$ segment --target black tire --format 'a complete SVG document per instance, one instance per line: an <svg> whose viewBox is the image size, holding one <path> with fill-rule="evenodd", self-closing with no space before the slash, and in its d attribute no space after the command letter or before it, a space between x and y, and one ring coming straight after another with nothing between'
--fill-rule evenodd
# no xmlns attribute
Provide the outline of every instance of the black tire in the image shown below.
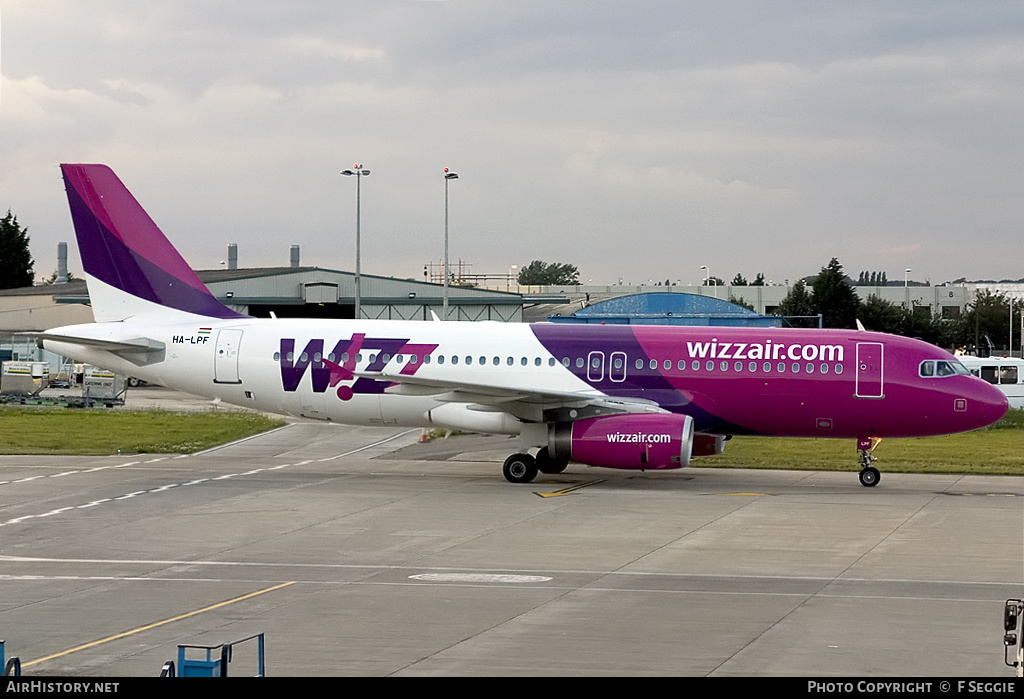
<svg viewBox="0 0 1024 699"><path fill-rule="evenodd" d="M546 474L557 474L561 473L568 467L569 459L556 459L550 456L549 448L545 447L538 452L536 459L536 465L539 472Z"/></svg>
<svg viewBox="0 0 1024 699"><path fill-rule="evenodd" d="M516 453L507 458L504 463L502 471L505 478L509 483L523 484L532 482L536 478L538 471L536 461L531 455L524 453Z"/></svg>
<svg viewBox="0 0 1024 699"><path fill-rule="evenodd" d="M867 467L869 468L862 469L859 477L861 484L865 487L872 487L876 486L880 479L880 472L875 467Z"/></svg>

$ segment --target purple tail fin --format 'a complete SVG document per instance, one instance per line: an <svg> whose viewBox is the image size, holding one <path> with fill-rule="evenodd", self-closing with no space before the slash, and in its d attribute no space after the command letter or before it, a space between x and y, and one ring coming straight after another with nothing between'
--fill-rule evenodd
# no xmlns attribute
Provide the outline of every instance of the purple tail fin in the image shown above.
<svg viewBox="0 0 1024 699"><path fill-rule="evenodd" d="M97 320L115 318L97 306L100 298L109 298L111 289L120 299L121 315L153 310L151 304L192 314L216 318L239 318L245 316L225 306L214 297L110 168L100 164L62 164L62 170L85 274L106 286L99 295L89 285ZM144 303L133 302L133 298Z"/></svg>

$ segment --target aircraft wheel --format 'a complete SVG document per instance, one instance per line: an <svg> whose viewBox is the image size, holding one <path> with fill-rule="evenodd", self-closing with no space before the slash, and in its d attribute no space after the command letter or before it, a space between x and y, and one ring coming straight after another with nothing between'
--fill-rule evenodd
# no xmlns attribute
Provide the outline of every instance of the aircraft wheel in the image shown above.
<svg viewBox="0 0 1024 699"><path fill-rule="evenodd" d="M859 477L861 484L866 487L874 487L880 481L880 472L875 467L868 467L861 470Z"/></svg>
<svg viewBox="0 0 1024 699"><path fill-rule="evenodd" d="M538 453L536 457L536 463L538 471L545 474L557 474L561 473L568 467L569 459L556 459L550 455L548 448L544 447Z"/></svg>
<svg viewBox="0 0 1024 699"><path fill-rule="evenodd" d="M537 475L538 471L536 460L531 455L524 453L516 453L506 459L503 466L503 475L508 482L520 484L529 483L533 481Z"/></svg>

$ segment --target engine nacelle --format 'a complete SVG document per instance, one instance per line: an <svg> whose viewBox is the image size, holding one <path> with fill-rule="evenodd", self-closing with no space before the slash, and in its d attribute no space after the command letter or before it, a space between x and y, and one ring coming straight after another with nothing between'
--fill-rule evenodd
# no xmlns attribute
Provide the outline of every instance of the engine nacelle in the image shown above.
<svg viewBox="0 0 1024 699"><path fill-rule="evenodd" d="M549 451L555 459L565 459L594 466L624 469L652 470L681 468L689 463L693 446L694 430L693 420L690 416L670 414L626 414L590 418L555 425L549 444Z"/></svg>

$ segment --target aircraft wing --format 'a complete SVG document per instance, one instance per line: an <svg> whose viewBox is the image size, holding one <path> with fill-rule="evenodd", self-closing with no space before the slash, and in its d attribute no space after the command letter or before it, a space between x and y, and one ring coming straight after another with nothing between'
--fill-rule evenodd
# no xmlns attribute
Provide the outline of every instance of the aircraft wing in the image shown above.
<svg viewBox="0 0 1024 699"><path fill-rule="evenodd" d="M505 411L521 419L536 422L573 419L619 413L668 413L653 401L630 398L612 398L596 390L582 391L562 391L538 388L511 387L491 384L418 377L385 371L381 372L353 372L358 377L390 382L396 384L385 390L389 394L429 396L442 403L465 403L476 409Z"/></svg>

